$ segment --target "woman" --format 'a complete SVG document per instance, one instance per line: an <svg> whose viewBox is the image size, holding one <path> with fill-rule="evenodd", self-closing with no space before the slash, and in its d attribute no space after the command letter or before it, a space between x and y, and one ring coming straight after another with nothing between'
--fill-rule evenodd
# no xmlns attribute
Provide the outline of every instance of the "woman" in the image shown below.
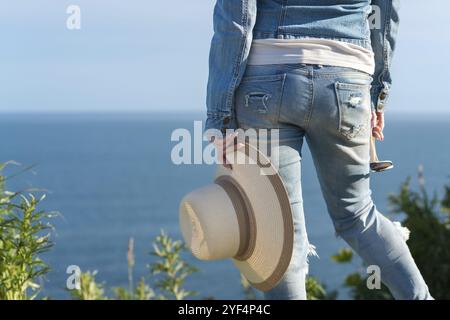
<svg viewBox="0 0 450 320"><path fill-rule="evenodd" d="M220 129L225 138L214 140L220 151L234 141L235 134L227 135L227 129L279 129L279 171L289 194L295 222L295 249L290 266L282 281L272 290L264 294L266 299L306 299L305 278L308 270L307 259L310 247L305 228L301 189L301 152L304 138L309 146L327 207L337 233L360 255L367 264L379 267L381 278L396 299L433 299L408 249L402 228L390 221L379 212L372 200L369 182L369 153L370 135L383 141L384 108L391 84L390 68L397 35L399 0L217 0L214 13L214 31L210 53L210 70L207 94L207 116L206 129Z"/></svg>

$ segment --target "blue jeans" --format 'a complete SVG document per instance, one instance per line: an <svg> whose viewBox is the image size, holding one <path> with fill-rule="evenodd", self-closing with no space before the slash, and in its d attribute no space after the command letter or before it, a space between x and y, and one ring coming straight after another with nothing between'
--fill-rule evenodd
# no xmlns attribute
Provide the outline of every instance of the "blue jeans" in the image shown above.
<svg viewBox="0 0 450 320"><path fill-rule="evenodd" d="M379 266L381 279L396 299L432 299L427 286L410 253L401 229L378 211L371 197L369 156L371 111L370 96L371 75L349 68L300 64L281 64L274 65L248 66L235 95L235 109L238 126L244 129L254 128L279 129L279 171L289 195L294 216L295 240L292 261L282 281L273 289L265 294L265 299L306 299L305 278L308 271L308 256L310 248L305 225L301 185L302 142L306 139L313 158L322 193L337 234L347 242L366 264Z"/></svg>

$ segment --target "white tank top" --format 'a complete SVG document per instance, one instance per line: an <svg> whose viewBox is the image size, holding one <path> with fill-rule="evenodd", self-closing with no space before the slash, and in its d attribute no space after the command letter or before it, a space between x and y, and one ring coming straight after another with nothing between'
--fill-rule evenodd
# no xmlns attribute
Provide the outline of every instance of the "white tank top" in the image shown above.
<svg viewBox="0 0 450 320"><path fill-rule="evenodd" d="M314 64L347 67L353 68L367 73L373 75L375 68L375 63L373 51L354 44L336 40L313 38L306 39L254 39L251 48L248 63L250 65L283 64L297 63Z"/></svg>

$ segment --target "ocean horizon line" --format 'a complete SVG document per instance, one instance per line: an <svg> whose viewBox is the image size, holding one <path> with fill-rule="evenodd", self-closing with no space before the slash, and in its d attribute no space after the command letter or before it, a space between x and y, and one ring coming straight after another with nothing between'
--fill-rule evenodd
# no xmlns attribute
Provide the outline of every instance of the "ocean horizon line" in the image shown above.
<svg viewBox="0 0 450 320"><path fill-rule="evenodd" d="M44 117L59 118L68 118L70 117L95 119L101 117L106 120L111 119L115 120L119 117L124 117L124 120L133 120L134 118L142 120L148 120L149 118L156 120L199 120L204 121L206 118L206 111L188 110L150 110L146 111L140 110L113 110L103 111L99 110L91 111L87 110L79 111L55 111L51 110L45 111L8 111L0 110L0 121L10 119L18 120L21 117L34 117L38 120ZM385 118L388 122L389 119L398 120L429 120L450 121L450 111L442 111L440 110L435 112L423 111L404 112L393 109L385 111Z"/></svg>

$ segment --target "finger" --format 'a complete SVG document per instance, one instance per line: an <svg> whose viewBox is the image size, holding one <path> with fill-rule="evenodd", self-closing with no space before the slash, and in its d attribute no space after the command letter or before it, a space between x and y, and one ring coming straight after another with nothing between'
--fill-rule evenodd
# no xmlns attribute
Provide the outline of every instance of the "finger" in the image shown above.
<svg viewBox="0 0 450 320"><path fill-rule="evenodd" d="M245 144L241 142L237 142L240 141L237 139L238 135L237 133L232 137L229 138L231 139L229 142L226 146L227 153L229 151L235 151L244 147L245 147Z"/></svg>
<svg viewBox="0 0 450 320"><path fill-rule="evenodd" d="M376 126L377 120L377 115L375 111L372 111L371 122L371 128L374 128Z"/></svg>
<svg viewBox="0 0 450 320"><path fill-rule="evenodd" d="M216 137L213 142L216 147L222 147L222 144L223 146L225 140L222 138L218 138Z"/></svg>
<svg viewBox="0 0 450 320"><path fill-rule="evenodd" d="M378 127L375 127L374 129L373 127L372 134L377 140L381 140L382 138L381 132L380 131Z"/></svg>
<svg viewBox="0 0 450 320"><path fill-rule="evenodd" d="M225 144L227 147L230 146L230 145L235 143L235 139L238 135L238 132L234 132L230 134L231 135L226 136L225 140Z"/></svg>
<svg viewBox="0 0 450 320"><path fill-rule="evenodd" d="M384 132L383 134L384 126L384 115L383 113L379 113L378 116L378 122L376 126L376 127L380 134L380 139L381 141L384 140Z"/></svg>
<svg viewBox="0 0 450 320"><path fill-rule="evenodd" d="M383 130L385 126L385 120L384 113L382 113L380 117L380 122L381 130Z"/></svg>
<svg viewBox="0 0 450 320"><path fill-rule="evenodd" d="M215 145L217 154L217 158L220 165L221 164L226 168L232 169L232 165L228 162L227 155L232 149L237 150L237 148L242 148L241 144L236 145L236 140L235 140L238 135L238 132L234 132L230 134L229 134L223 138L218 138L216 137L213 141Z"/></svg>
<svg viewBox="0 0 450 320"><path fill-rule="evenodd" d="M236 151L245 147L245 144L241 143L238 143L233 146L234 150L235 151Z"/></svg>
<svg viewBox="0 0 450 320"><path fill-rule="evenodd" d="M235 138L237 136L237 132L232 132L234 133L229 134L224 137L213 137L214 139L213 141L216 146L221 147L225 144L226 145L230 144Z"/></svg>
<svg viewBox="0 0 450 320"><path fill-rule="evenodd" d="M381 128L378 126L376 126L371 130L375 133L381 134L382 132Z"/></svg>
<svg viewBox="0 0 450 320"><path fill-rule="evenodd" d="M382 112L377 112L377 124L381 129L382 131L384 128L385 123L384 118L384 113Z"/></svg>
<svg viewBox="0 0 450 320"><path fill-rule="evenodd" d="M385 140L384 139L384 135L382 131L377 131L376 134L377 139L381 141Z"/></svg>
<svg viewBox="0 0 450 320"><path fill-rule="evenodd" d="M377 133L374 133L373 136L376 140L381 140L381 136Z"/></svg>

